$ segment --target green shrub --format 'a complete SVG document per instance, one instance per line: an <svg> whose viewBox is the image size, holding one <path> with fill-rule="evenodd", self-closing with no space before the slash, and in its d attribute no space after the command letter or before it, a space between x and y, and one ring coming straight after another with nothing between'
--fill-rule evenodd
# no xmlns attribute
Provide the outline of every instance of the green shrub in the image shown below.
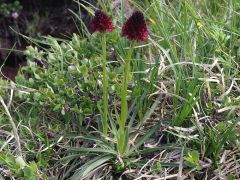
<svg viewBox="0 0 240 180"><path fill-rule="evenodd" d="M25 52L27 60L27 66L22 68L22 74L19 74L16 79L16 83L36 90L32 93L18 93L18 95L22 101L27 101L32 105L29 108L37 110L41 115L40 111L46 111L49 116L55 117L66 122L76 119L80 126L84 117L94 115L96 114L97 104L101 102L102 91L101 74L101 57L99 57L101 46L98 42L98 36L96 36L90 41L87 39L83 39L75 33L70 41L58 41L56 38L48 37L43 42L47 48L42 48L29 46ZM111 72L109 72L109 82L111 86L110 92L113 94L120 90L117 72L122 72L118 64L111 66ZM111 43L115 41L114 36L109 38Z"/></svg>
<svg viewBox="0 0 240 180"><path fill-rule="evenodd" d="M8 3L0 2L0 14L6 16L8 16L12 14L13 13L21 11L23 7L22 6L18 0L16 0L12 3Z"/></svg>

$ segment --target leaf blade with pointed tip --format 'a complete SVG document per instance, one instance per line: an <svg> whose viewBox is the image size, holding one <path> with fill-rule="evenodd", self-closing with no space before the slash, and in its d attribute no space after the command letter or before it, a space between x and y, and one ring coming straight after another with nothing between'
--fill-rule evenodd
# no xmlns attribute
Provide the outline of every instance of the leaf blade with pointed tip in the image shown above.
<svg viewBox="0 0 240 180"><path fill-rule="evenodd" d="M90 172L94 171L94 169L112 159L114 157L111 155L106 155L104 156L98 157L90 161L81 167L81 170L77 172L72 176L71 180L78 180L83 178Z"/></svg>

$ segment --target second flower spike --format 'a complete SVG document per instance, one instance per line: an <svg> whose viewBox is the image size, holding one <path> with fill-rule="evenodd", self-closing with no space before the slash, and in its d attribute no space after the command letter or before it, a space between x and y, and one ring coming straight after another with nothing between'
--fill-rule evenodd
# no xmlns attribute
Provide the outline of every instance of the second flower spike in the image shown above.
<svg viewBox="0 0 240 180"><path fill-rule="evenodd" d="M133 13L132 16L127 19L123 26L121 35L129 39L130 40L144 41L148 38L149 34L146 23L144 17L143 13L139 11L137 11Z"/></svg>
<svg viewBox="0 0 240 180"><path fill-rule="evenodd" d="M96 32L109 32L113 31L114 27L114 26L109 16L104 13L104 12L100 10L96 10L95 13L95 15L90 24L90 29L93 33Z"/></svg>

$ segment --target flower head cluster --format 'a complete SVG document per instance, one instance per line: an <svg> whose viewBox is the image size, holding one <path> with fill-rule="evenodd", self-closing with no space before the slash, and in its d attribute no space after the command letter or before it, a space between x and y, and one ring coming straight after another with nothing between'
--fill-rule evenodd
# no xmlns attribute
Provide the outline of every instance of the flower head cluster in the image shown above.
<svg viewBox="0 0 240 180"><path fill-rule="evenodd" d="M146 40L150 34L145 21L143 13L139 11L136 11L127 19L123 26L121 34L122 36L127 38L130 40L136 40L141 42ZM114 27L114 26L109 16L104 13L104 12L100 10L96 10L95 13L95 15L90 24L90 30L93 32L109 32L113 31Z"/></svg>
<svg viewBox="0 0 240 180"><path fill-rule="evenodd" d="M104 12L100 10L96 10L95 13L95 15L90 24L90 30L93 32L109 32L113 31L114 27L112 22L109 16L107 16Z"/></svg>
<svg viewBox="0 0 240 180"><path fill-rule="evenodd" d="M144 41L148 38L149 34L146 23L144 17L143 13L139 11L137 11L133 13L132 16L127 19L123 26L121 35L129 39L130 40Z"/></svg>

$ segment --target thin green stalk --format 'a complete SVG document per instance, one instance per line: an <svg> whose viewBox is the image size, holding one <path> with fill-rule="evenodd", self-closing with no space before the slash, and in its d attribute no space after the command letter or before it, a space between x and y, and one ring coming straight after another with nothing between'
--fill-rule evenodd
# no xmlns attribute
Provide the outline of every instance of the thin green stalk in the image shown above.
<svg viewBox="0 0 240 180"><path fill-rule="evenodd" d="M107 86L108 87L107 77L106 60L106 35L107 34L103 33L102 40L102 60L103 76L103 132L105 136L107 136L108 130L108 124L107 120L108 112L108 90Z"/></svg>
<svg viewBox="0 0 240 180"><path fill-rule="evenodd" d="M126 144L125 129L125 125L127 117L128 110L127 95L128 79L129 79L131 58L133 51L134 47L133 42L130 46L130 48L127 57L125 61L125 73L123 77L122 86L121 101L121 112L120 125L119 123L120 128L119 133L120 133L119 142L119 150L120 154L123 154L125 152Z"/></svg>

